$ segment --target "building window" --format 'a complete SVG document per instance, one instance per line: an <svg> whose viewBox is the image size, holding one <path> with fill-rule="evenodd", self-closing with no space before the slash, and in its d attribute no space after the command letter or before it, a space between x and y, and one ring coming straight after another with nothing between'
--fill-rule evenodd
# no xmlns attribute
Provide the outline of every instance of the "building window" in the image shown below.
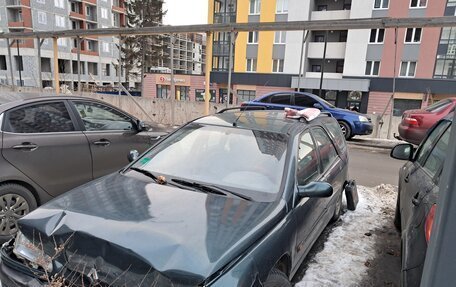
<svg viewBox="0 0 456 287"><path fill-rule="evenodd" d="M46 13L42 11L38 11L38 22L41 24L47 24L47 15Z"/></svg>
<svg viewBox="0 0 456 287"><path fill-rule="evenodd" d="M101 15L101 17L104 19L108 19L108 10L106 8L102 8L100 9Z"/></svg>
<svg viewBox="0 0 456 287"><path fill-rule="evenodd" d="M405 38L405 43L420 43L421 39L422 28L407 28Z"/></svg>
<svg viewBox="0 0 456 287"><path fill-rule="evenodd" d="M249 32L248 37L248 44L257 44L258 42L258 33L259 35L258 31L252 31L254 32Z"/></svg>
<svg viewBox="0 0 456 287"><path fill-rule="evenodd" d="M41 4L45 4L47 2L44 0L37 0L36 2Z"/></svg>
<svg viewBox="0 0 456 287"><path fill-rule="evenodd" d="M189 87L187 86L176 86L176 99L182 101L188 101L190 99L189 96Z"/></svg>
<svg viewBox="0 0 456 287"><path fill-rule="evenodd" d="M325 42L325 35L320 34L316 34L314 37L314 42Z"/></svg>
<svg viewBox="0 0 456 287"><path fill-rule="evenodd" d="M337 61L336 64L336 73L343 73L344 65L344 61Z"/></svg>
<svg viewBox="0 0 456 287"><path fill-rule="evenodd" d="M427 0L411 0L410 4L410 8L425 8L427 5Z"/></svg>
<svg viewBox="0 0 456 287"><path fill-rule="evenodd" d="M255 15L260 14L261 6L261 0L250 0L250 10L249 8L250 15Z"/></svg>
<svg viewBox="0 0 456 287"><path fill-rule="evenodd" d="M257 66L257 59L253 58L248 58L247 61L247 67L246 71L249 72L256 72Z"/></svg>
<svg viewBox="0 0 456 287"><path fill-rule="evenodd" d="M284 70L284 59L273 59L273 71L271 72L278 73L282 73Z"/></svg>
<svg viewBox="0 0 456 287"><path fill-rule="evenodd" d="M66 47L67 45L67 39L65 38L58 38L57 40L58 46Z"/></svg>
<svg viewBox="0 0 456 287"><path fill-rule="evenodd" d="M6 56L2 55L0 55L0 70L7 70L7 67Z"/></svg>
<svg viewBox="0 0 456 287"><path fill-rule="evenodd" d="M312 70L310 71L315 72L321 72L321 65L312 65Z"/></svg>
<svg viewBox="0 0 456 287"><path fill-rule="evenodd" d="M408 61L406 62L401 62L400 74L398 75L401 77L415 77L415 72L417 63L414 61Z"/></svg>
<svg viewBox="0 0 456 287"><path fill-rule="evenodd" d="M157 89L157 98L167 99L170 94L170 86L168 85L156 85Z"/></svg>
<svg viewBox="0 0 456 287"><path fill-rule="evenodd" d="M384 39L385 30L383 29L372 29L370 35L369 43L383 43Z"/></svg>
<svg viewBox="0 0 456 287"><path fill-rule="evenodd" d="M367 61L366 64L366 68L365 75L368 76L377 76L379 75L379 71L380 61Z"/></svg>
<svg viewBox="0 0 456 287"><path fill-rule="evenodd" d="M327 11L328 7L327 5L318 5L317 7L317 11Z"/></svg>
<svg viewBox="0 0 456 287"><path fill-rule="evenodd" d="M288 12L288 0L277 0L276 5L276 12L277 14L286 13Z"/></svg>
<svg viewBox="0 0 456 287"><path fill-rule="evenodd" d="M286 42L286 31L275 31L274 45L275 44L285 44Z"/></svg>
<svg viewBox="0 0 456 287"><path fill-rule="evenodd" d="M256 91L252 90L237 90L237 95L239 102L247 102L255 99L256 95Z"/></svg>
<svg viewBox="0 0 456 287"><path fill-rule="evenodd" d="M56 27L60 27L64 28L66 27L65 23L65 19L64 17L59 15L55 15L55 25Z"/></svg>
<svg viewBox="0 0 456 287"><path fill-rule="evenodd" d="M64 9L65 8L64 1L65 0L54 0L55 7Z"/></svg>
<svg viewBox="0 0 456 287"><path fill-rule="evenodd" d="M110 52L110 43L104 42L102 44L102 51L108 53Z"/></svg>
<svg viewBox="0 0 456 287"><path fill-rule="evenodd" d="M375 0L374 3L374 9L388 9L389 5L389 0Z"/></svg>

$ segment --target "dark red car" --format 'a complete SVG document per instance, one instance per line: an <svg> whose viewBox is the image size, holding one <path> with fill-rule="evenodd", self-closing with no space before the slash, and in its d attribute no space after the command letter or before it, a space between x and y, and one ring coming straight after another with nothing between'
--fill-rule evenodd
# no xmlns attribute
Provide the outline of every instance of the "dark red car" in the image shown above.
<svg viewBox="0 0 456 287"><path fill-rule="evenodd" d="M405 111L402 116L402 120L398 127L399 133L399 137L404 140L414 144L419 145L426 135L428 130L437 122L453 111L456 103L456 97L439 101L428 107L424 109L410 110Z"/></svg>

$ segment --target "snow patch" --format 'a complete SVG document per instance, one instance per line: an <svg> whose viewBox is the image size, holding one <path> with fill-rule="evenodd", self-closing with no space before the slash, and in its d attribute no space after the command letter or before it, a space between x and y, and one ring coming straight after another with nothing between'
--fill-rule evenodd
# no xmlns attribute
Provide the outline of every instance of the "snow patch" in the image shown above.
<svg viewBox="0 0 456 287"><path fill-rule="evenodd" d="M369 188L358 186L359 202L356 211L347 211L341 218L342 223L338 226L334 228L324 245L323 250L316 255L309 265L302 280L295 285L295 287L340 286L358 286L367 272L366 262L373 259L376 255L375 244L377 236L371 232L378 228L381 229L391 217L387 213L394 209L397 195L396 186L383 184L374 188ZM370 236L364 235L369 232L373 234Z"/></svg>

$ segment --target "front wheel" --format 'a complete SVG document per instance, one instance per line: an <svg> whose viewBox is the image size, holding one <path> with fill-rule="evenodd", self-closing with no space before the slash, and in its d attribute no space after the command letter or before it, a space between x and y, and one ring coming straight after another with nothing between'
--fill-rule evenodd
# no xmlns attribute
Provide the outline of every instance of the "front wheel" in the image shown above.
<svg viewBox="0 0 456 287"><path fill-rule="evenodd" d="M290 287L292 286L289 280L285 274L279 270L274 268L270 272L266 281L263 286L266 287Z"/></svg>
<svg viewBox="0 0 456 287"><path fill-rule="evenodd" d="M339 125L346 140L350 140L348 139L352 138L352 134L350 126L345 122L341 121L339 121Z"/></svg>

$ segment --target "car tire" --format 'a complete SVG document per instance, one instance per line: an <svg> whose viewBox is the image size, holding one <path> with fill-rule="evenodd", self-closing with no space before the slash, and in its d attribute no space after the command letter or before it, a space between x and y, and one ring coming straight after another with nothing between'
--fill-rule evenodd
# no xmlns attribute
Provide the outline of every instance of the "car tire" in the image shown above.
<svg viewBox="0 0 456 287"><path fill-rule="evenodd" d="M21 185L13 183L7 183L5 184L0 184L0 199L1 203L0 216L0 242L3 242L11 238L17 231L17 220L37 208L37 203L35 198L31 192L25 187ZM14 209L10 209L9 207L15 207Z"/></svg>
<svg viewBox="0 0 456 287"><path fill-rule="evenodd" d="M339 121L339 125L346 140L348 140L352 138L353 137L352 134L350 126L346 122L342 121Z"/></svg>
<svg viewBox="0 0 456 287"><path fill-rule="evenodd" d="M263 286L266 287L290 287L292 286L286 274L279 270L275 268L270 272L266 281Z"/></svg>
<svg viewBox="0 0 456 287"><path fill-rule="evenodd" d="M343 192L341 192L341 194L338 199L336 203L334 213L332 217L330 222L336 222L340 217L342 209L342 196Z"/></svg>
<svg viewBox="0 0 456 287"><path fill-rule="evenodd" d="M394 225L396 229L400 232L401 232L401 220L400 207L399 194L397 199L396 206L394 220Z"/></svg>

